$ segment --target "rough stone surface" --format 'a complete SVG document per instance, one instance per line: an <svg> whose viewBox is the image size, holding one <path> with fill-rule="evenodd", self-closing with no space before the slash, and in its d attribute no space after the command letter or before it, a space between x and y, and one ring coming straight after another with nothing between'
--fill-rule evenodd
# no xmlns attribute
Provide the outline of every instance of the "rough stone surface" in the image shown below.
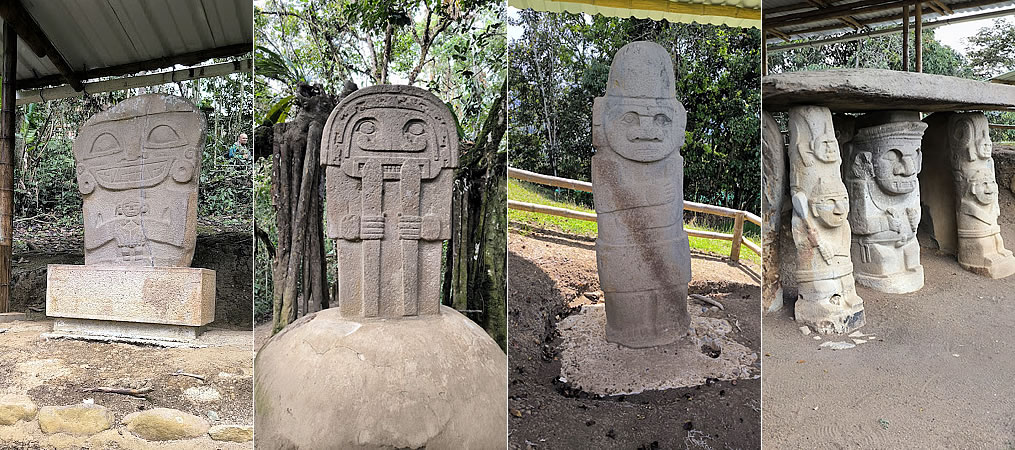
<svg viewBox="0 0 1015 450"><path fill-rule="evenodd" d="M795 318L821 333L842 333L851 331L865 324L863 301L856 292L850 253L851 231L847 218L850 208L849 198L840 177L840 151L830 112L827 108L810 106L792 108L789 112L790 140L789 144L790 184L793 212L791 227L796 251L796 278L798 297L794 309Z"/></svg>
<svg viewBox="0 0 1015 450"><path fill-rule="evenodd" d="M846 146L847 163L844 172L850 202L849 222L853 236L851 249L856 281L861 284L886 293L906 293L918 291L924 284L924 272L920 260L920 246L915 235L921 218L920 194L918 176L922 166L921 140L927 125L920 121L919 112L887 111L869 114L858 119L855 135Z"/></svg>
<svg viewBox="0 0 1015 450"><path fill-rule="evenodd" d="M121 321L190 326L202 326L214 321L215 305L215 272L207 269L179 267L112 266L102 265L50 265L48 269L46 314L51 317Z"/></svg>
<svg viewBox="0 0 1015 450"><path fill-rule="evenodd" d="M189 266L193 255L196 236L197 199L202 150L205 139L205 121L197 108L184 98L161 94L148 94L130 98L90 118L81 128L73 146L77 169L78 188L83 197L86 264L161 266Z"/></svg>
<svg viewBox="0 0 1015 450"><path fill-rule="evenodd" d="M72 338L80 336L96 338L105 337L113 341L120 339L147 339L159 341L178 342L188 342L197 338L200 328L187 326L128 322L85 319L70 319L58 318L53 321L53 335Z"/></svg>
<svg viewBox="0 0 1015 450"><path fill-rule="evenodd" d="M26 395L7 394L9 395L0 395L0 425L11 425L21 420L29 421L35 418L38 408L31 398Z"/></svg>
<svg viewBox="0 0 1015 450"><path fill-rule="evenodd" d="M688 237L683 227L683 160L678 151L684 142L686 112L675 96L674 71L670 55L661 45L651 42L633 42L620 49L612 62L605 96L595 99L593 109L593 144L597 150L592 160L592 182L598 229L596 248L598 274L606 302L606 336L609 341L636 348L670 344L686 334L690 320L686 309L687 285L691 277Z"/></svg>
<svg viewBox="0 0 1015 450"><path fill-rule="evenodd" d="M42 431L46 433L64 433L80 435L91 435L110 428L114 419L112 413L103 406L91 404L80 404L67 406L45 406L40 409L38 415L38 422Z"/></svg>
<svg viewBox="0 0 1015 450"><path fill-rule="evenodd" d="M822 71L803 71L766 75L762 83L763 104L767 111L785 111L791 107L812 105L827 107L834 111L857 112L888 110L910 110L928 112L966 110L997 110L1015 107L1015 87L940 75L877 69L841 69Z"/></svg>
<svg viewBox="0 0 1015 450"><path fill-rule="evenodd" d="M993 278L1003 278L1015 274L1015 255L1005 248L998 219L1000 212L998 200L999 188L995 175L995 166L986 118L982 113L935 113L925 119L930 128L923 141L928 161L928 174L920 178L931 185L922 189L925 203L931 216L934 236L942 252L956 255L961 266L970 271Z"/></svg>
<svg viewBox="0 0 1015 450"><path fill-rule="evenodd" d="M211 427L208 431L209 436L214 440L218 441L239 442L248 442L252 440L254 432L252 426L230 425L217 425Z"/></svg>
<svg viewBox="0 0 1015 450"><path fill-rule="evenodd" d="M20 312L10 312L6 313L0 313L0 323L6 323L21 320L25 320L27 314Z"/></svg>
<svg viewBox="0 0 1015 450"><path fill-rule="evenodd" d="M122 421L126 426L127 430L137 436L147 440L156 441L163 441L195 438L203 435L209 431L209 424L205 419L178 410L166 408L156 408L129 414Z"/></svg>
<svg viewBox="0 0 1015 450"><path fill-rule="evenodd" d="M778 124L771 114L765 111L763 116L762 213L764 224L762 228L762 246L763 262L762 309L769 312L781 309L783 305L783 291L780 277L779 238L785 201L788 196L788 168L784 140Z"/></svg>
<svg viewBox="0 0 1015 450"><path fill-rule="evenodd" d="M503 448L507 431L506 356L487 333L455 310L442 306L440 314L398 319L343 318L338 308L327 309L301 318L270 339L260 350L255 361L255 424L258 448L489 448Z"/></svg>
<svg viewBox="0 0 1015 450"><path fill-rule="evenodd" d="M702 385L709 379L733 380L751 378L759 372L752 366L759 355L725 335L733 329L727 320L701 317L693 317L690 333L667 345L641 349L630 348L608 342L604 331L608 313L603 305L585 305L581 311L562 320L558 325L561 336L561 376L568 384L585 392L602 395L634 394L649 390L657 390Z"/></svg>
<svg viewBox="0 0 1015 450"><path fill-rule="evenodd" d="M454 119L446 105L426 90L409 86L378 85L358 90L348 96L334 109L323 129L321 163L326 169L328 238L337 239L339 267L339 307L345 317L394 317L439 314L442 242L450 238L450 220L452 184L458 161L458 141Z"/></svg>

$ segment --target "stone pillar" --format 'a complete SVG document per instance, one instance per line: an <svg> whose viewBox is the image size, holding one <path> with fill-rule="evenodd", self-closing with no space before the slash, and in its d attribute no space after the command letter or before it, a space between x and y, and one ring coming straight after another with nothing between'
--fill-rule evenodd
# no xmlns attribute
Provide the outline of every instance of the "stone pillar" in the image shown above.
<svg viewBox="0 0 1015 450"><path fill-rule="evenodd" d="M688 283L691 277L688 237L683 228L683 160L678 150L684 143L686 112L675 96L674 72L670 55L662 46L651 42L633 42L620 49L615 56L609 74L606 95L595 99L593 110L593 145L597 149L592 161L592 182L598 229L596 247L599 281L606 298L607 340L630 347L649 347L671 343L687 333L690 320L686 302Z"/></svg>
<svg viewBox="0 0 1015 450"><path fill-rule="evenodd" d="M792 232L797 252L797 268L796 275L799 292L794 311L796 320L813 327L820 333L846 333L865 324L863 301L856 293L850 256L850 226L847 220L850 204L845 187L840 178L840 152L829 109L824 107L805 106L790 108L789 113L790 142L788 148L790 172L790 190L793 209Z"/></svg>
<svg viewBox="0 0 1015 450"><path fill-rule="evenodd" d="M924 141L931 162L929 167L937 179L925 178L925 182L931 182L942 195L925 198L933 220L935 238L943 252L957 255L958 263L967 270L996 279L1015 274L1015 255L1004 247L999 224L998 185L995 178L991 141L986 117L981 112L959 113L934 113L925 119L930 128Z"/></svg>
<svg viewBox="0 0 1015 450"><path fill-rule="evenodd" d="M784 139L776 121L766 110L763 114L762 185L762 218L764 222L762 229L763 276L763 311L776 311L783 307L783 289L780 274L780 238L784 201L787 196L788 172Z"/></svg>
<svg viewBox="0 0 1015 450"><path fill-rule="evenodd" d="M450 237L451 192L455 169L458 163L458 142L455 122L448 108L428 91L414 87L389 85L364 88L350 95L334 110L325 125L321 161L326 169L328 238L337 239L339 266L339 307L344 317L395 317L437 314L439 310L442 243Z"/></svg>
<svg viewBox="0 0 1015 450"><path fill-rule="evenodd" d="M927 125L921 122L917 112L900 111L868 114L858 119L856 133L848 146L848 166L844 171L850 202L849 221L853 235L851 251L858 283L886 293L906 293L918 291L924 284L923 268L920 262L920 248L916 235L921 215L918 175L922 166L921 140Z"/></svg>

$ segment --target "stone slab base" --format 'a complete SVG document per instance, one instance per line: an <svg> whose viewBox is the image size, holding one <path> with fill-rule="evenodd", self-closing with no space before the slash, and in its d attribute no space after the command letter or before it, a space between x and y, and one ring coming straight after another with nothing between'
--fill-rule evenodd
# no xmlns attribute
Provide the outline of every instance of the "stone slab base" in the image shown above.
<svg viewBox="0 0 1015 450"><path fill-rule="evenodd" d="M53 332L43 335L50 338L63 338L156 345L166 347L188 347L203 346L193 342L202 331L201 327L127 322L105 321L86 319L72 319L56 318L53 324Z"/></svg>
<svg viewBox="0 0 1015 450"><path fill-rule="evenodd" d="M26 320L26 314L21 312L12 312L8 313L0 313L0 323L5 323L22 320Z"/></svg>
<svg viewBox="0 0 1015 450"><path fill-rule="evenodd" d="M924 284L924 270L922 266L918 266L917 268L910 271L886 276L877 276L854 272L854 277L856 283L884 293L895 294L903 294L915 292L923 288Z"/></svg>
<svg viewBox="0 0 1015 450"><path fill-rule="evenodd" d="M199 327L213 322L215 309L215 272L207 269L179 267L112 266L48 265L47 273L46 315L55 318L81 319Z"/></svg>
<svg viewBox="0 0 1015 450"><path fill-rule="evenodd" d="M645 391L695 386L705 384L708 378L727 380L755 378L761 371L754 365L758 358L756 352L726 336L733 328L727 320L692 316L690 333L675 343L652 348L634 349L607 342L605 338L606 309L601 305L584 305L581 311L562 320L557 326L563 340L561 347L561 377L573 387L592 394L605 395L636 394Z"/></svg>

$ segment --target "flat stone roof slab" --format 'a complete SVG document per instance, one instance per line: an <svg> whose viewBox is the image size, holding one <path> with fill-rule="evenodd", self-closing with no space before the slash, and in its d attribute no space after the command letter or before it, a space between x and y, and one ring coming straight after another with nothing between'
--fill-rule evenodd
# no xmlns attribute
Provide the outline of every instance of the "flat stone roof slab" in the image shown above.
<svg viewBox="0 0 1015 450"><path fill-rule="evenodd" d="M824 106L836 112L863 112L881 110L908 110L926 112L976 110L992 110L1015 109L1015 86L1011 86L940 75L877 69L839 69L822 71L803 71L766 75L763 79L763 109L770 111L786 111L789 107L807 105Z"/></svg>

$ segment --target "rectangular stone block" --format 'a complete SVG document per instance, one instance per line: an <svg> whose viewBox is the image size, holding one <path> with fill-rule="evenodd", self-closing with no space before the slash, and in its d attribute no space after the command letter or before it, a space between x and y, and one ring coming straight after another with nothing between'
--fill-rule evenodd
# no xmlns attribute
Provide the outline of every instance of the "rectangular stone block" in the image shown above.
<svg viewBox="0 0 1015 450"><path fill-rule="evenodd" d="M146 323L84 319L58 318L53 322L53 334L68 337L80 337L107 338L118 341L125 340L129 341L133 339L144 340L189 342L195 340L201 331L200 327L192 326L170 325Z"/></svg>
<svg viewBox="0 0 1015 450"><path fill-rule="evenodd" d="M108 266L48 265L46 311L50 317L176 325L195 327L206 325L214 320L215 302L215 271L206 269L182 267Z"/></svg>

